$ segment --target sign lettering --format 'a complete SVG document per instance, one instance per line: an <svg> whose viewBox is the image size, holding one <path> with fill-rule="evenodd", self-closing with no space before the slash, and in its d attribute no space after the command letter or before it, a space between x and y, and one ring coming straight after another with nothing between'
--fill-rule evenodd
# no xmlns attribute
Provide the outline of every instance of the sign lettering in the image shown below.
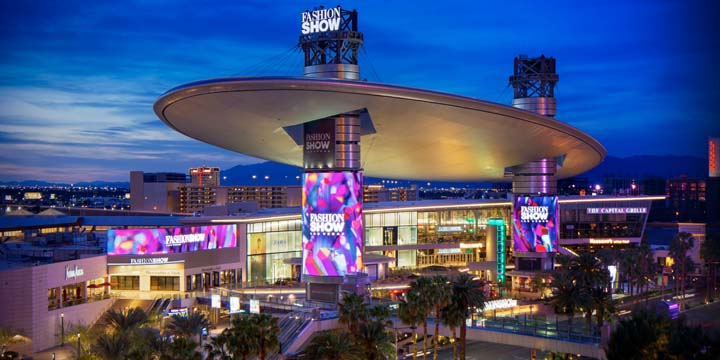
<svg viewBox="0 0 720 360"><path fill-rule="evenodd" d="M341 16L341 7L339 6L335 8L321 9L301 13L302 21L301 26L303 35L307 35L313 33L333 31L339 30L342 17Z"/></svg>

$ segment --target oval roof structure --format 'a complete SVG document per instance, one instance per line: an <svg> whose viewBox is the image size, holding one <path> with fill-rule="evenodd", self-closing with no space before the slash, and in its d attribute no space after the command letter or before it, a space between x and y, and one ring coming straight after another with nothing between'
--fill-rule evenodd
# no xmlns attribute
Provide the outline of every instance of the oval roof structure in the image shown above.
<svg viewBox="0 0 720 360"><path fill-rule="evenodd" d="M285 128L334 115L366 108L374 128L374 133L363 135L361 141L361 159L366 176L443 181L495 181L504 179L505 168L547 157L564 157L563 165L558 172L559 177L573 176L593 168L604 158L606 152L603 146L589 135L557 120L507 106L456 95L398 86L356 81L296 77L248 77L215 79L182 85L167 92L154 105L155 113L170 127L192 138L230 150L258 158L299 166L303 164L303 150L285 130Z"/></svg>

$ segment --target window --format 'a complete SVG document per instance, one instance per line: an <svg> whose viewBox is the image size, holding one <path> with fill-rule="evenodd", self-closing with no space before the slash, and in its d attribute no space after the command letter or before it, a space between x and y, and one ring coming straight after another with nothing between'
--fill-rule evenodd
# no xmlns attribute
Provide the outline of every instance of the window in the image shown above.
<svg viewBox="0 0 720 360"><path fill-rule="evenodd" d="M150 289L153 291L164 291L162 290L171 291L179 291L180 289L179 285L180 281L180 277L164 276L151 276L150 280Z"/></svg>
<svg viewBox="0 0 720 360"><path fill-rule="evenodd" d="M139 276L111 276L111 286L113 290L139 290Z"/></svg>

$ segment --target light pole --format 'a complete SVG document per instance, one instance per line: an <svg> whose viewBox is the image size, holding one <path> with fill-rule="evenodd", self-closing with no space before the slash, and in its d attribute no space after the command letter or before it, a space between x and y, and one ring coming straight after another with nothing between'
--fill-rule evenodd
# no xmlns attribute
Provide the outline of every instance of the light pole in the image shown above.
<svg viewBox="0 0 720 360"><path fill-rule="evenodd" d="M64 313L61 313L61 346L64 346Z"/></svg>
<svg viewBox="0 0 720 360"><path fill-rule="evenodd" d="M80 359L81 355L81 351L80 338L81 334L79 333L77 333L77 343L78 359Z"/></svg>

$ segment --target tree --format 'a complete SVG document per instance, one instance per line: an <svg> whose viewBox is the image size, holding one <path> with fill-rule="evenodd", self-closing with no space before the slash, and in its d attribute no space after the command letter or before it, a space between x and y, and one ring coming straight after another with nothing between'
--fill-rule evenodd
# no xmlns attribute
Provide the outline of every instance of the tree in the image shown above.
<svg viewBox="0 0 720 360"><path fill-rule="evenodd" d="M442 275L438 275L434 277L433 276L431 285L433 302L435 311L434 345L433 359L437 360L439 343L438 340L439 327L441 320L443 309L448 305L451 300L452 292L452 287L448 278Z"/></svg>
<svg viewBox="0 0 720 360"><path fill-rule="evenodd" d="M202 356L196 349L198 345L192 339L184 337L176 337L170 345L170 351L173 360L201 360Z"/></svg>
<svg viewBox="0 0 720 360"><path fill-rule="evenodd" d="M21 342L24 342L26 338L20 334L20 332L10 329L4 328L0 328L0 354L2 354L6 349L8 345Z"/></svg>
<svg viewBox="0 0 720 360"><path fill-rule="evenodd" d="M714 300L715 295L717 272L717 268L720 263L720 238L716 238L710 235L708 235L702 244L700 250L700 256L707 267L706 287L706 301Z"/></svg>
<svg viewBox="0 0 720 360"><path fill-rule="evenodd" d="M391 334L385 330L385 323L374 319L370 321L360 323L358 332L356 335L356 340L359 346L363 349L364 355L364 359L371 360L385 360L394 353L394 339Z"/></svg>
<svg viewBox="0 0 720 360"><path fill-rule="evenodd" d="M206 354L206 360L232 360L232 357L227 346L226 346L229 342L229 336L230 332L225 329L222 333L216 336L210 337L210 340L203 345L203 349Z"/></svg>
<svg viewBox="0 0 720 360"><path fill-rule="evenodd" d="M232 318L231 327L224 330L223 333L226 333L227 339L227 349L232 355L234 359L241 359L246 360L250 357L259 353L259 340L256 335L257 333L256 324L249 315Z"/></svg>
<svg viewBox="0 0 720 360"><path fill-rule="evenodd" d="M361 349L352 342L353 337L345 331L326 331L315 336L305 350L306 357L310 359L327 360L362 360L365 358Z"/></svg>
<svg viewBox="0 0 720 360"><path fill-rule="evenodd" d="M406 298L399 301L398 316L402 323L406 325L409 325L412 331L413 345L414 348L413 353L413 359L416 359L417 351L417 347L416 343L417 339L416 332L417 325L423 320L423 312L421 308L423 305L417 295L413 292L408 292L405 297Z"/></svg>
<svg viewBox="0 0 720 360"><path fill-rule="evenodd" d="M106 333L98 336L94 344L92 345L91 350L103 359L112 360L120 360L124 359L129 345L126 338L122 334L116 333Z"/></svg>
<svg viewBox="0 0 720 360"><path fill-rule="evenodd" d="M622 359L668 359L672 360L691 359L716 359L719 354L720 347L717 341L712 339L704 333L701 327L692 327L687 325L682 314L679 319L672 320L649 310L645 308L636 308L630 318L622 320L613 332L605 349L607 360Z"/></svg>
<svg viewBox="0 0 720 360"><path fill-rule="evenodd" d="M410 288L409 292L412 292L416 294L418 300L422 305L421 309L423 317L422 323L423 325L423 355L425 357L427 353L427 340L428 336L427 327L427 319L433 308L435 295L433 289L433 284L431 279L423 277L421 277L410 283Z"/></svg>
<svg viewBox="0 0 720 360"><path fill-rule="evenodd" d="M344 293L342 302L338 304L338 320L341 324L345 324L349 332L353 334L357 333L360 323L368 320L369 315L369 311L366 304L364 303L364 299L356 294L352 293Z"/></svg>
<svg viewBox="0 0 720 360"><path fill-rule="evenodd" d="M136 307L131 309L119 310L111 309L106 312L101 319L101 322L112 331L115 331L124 334L131 332L138 328L145 326L148 322L147 314L141 309Z"/></svg>
<svg viewBox="0 0 720 360"><path fill-rule="evenodd" d="M695 239L690 233L684 232L679 232L673 239L670 245L669 254L673 259L674 263L673 267L677 270L676 274L676 285L677 283L677 277L680 277L679 291L681 296L680 305L681 309L684 308L686 276L693 264L691 259L687 256L688 251L694 247Z"/></svg>
<svg viewBox="0 0 720 360"><path fill-rule="evenodd" d="M442 312L442 321L445 325L451 329L453 339L457 338L456 334L456 330L461 324L465 322L465 317L461 308L460 310L459 303L451 295L449 303L445 307ZM453 360L457 358L456 340L452 342L453 350Z"/></svg>
<svg viewBox="0 0 720 360"><path fill-rule="evenodd" d="M587 289L581 286L577 282L569 271L563 270L555 271L551 284L553 289L552 300L551 300L556 313L563 314L568 314L569 318L569 327L572 327L572 320L576 311L583 305L587 303Z"/></svg>
<svg viewBox="0 0 720 360"><path fill-rule="evenodd" d="M202 333L202 329L208 327L208 321L204 314L197 312L190 312L187 317L177 315L173 315L170 320L166 323L165 328L166 331L176 336L191 339L197 335L199 343L201 341L200 337Z"/></svg>
<svg viewBox="0 0 720 360"><path fill-rule="evenodd" d="M467 273L460 273L452 282L452 297L461 312L463 316L463 320L460 326L460 359L465 359L466 351L466 324L465 320L470 316L475 309L480 309L484 308L485 300L482 290L482 284L471 275Z"/></svg>
<svg viewBox="0 0 720 360"><path fill-rule="evenodd" d="M255 324L257 331L257 342L261 360L266 360L268 352L275 351L279 346L278 334L280 333L280 329L278 326L278 319L268 314L253 314L251 318Z"/></svg>

